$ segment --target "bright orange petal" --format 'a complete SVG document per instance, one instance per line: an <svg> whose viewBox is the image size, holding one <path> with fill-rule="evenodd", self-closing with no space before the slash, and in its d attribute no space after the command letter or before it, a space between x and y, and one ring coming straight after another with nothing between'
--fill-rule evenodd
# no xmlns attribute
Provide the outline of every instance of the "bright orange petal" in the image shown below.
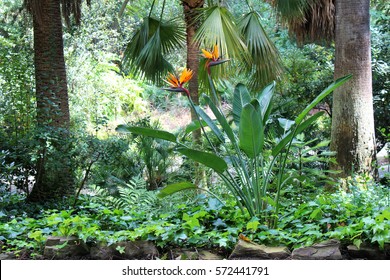
<svg viewBox="0 0 390 280"><path fill-rule="evenodd" d="M179 87L179 82L176 76L169 72L168 75L166 82L172 87Z"/></svg>
<svg viewBox="0 0 390 280"><path fill-rule="evenodd" d="M193 71L189 69L184 69L180 77L179 82L182 86L182 84L187 82L191 79L193 75Z"/></svg>
<svg viewBox="0 0 390 280"><path fill-rule="evenodd" d="M214 47L212 54L212 58L215 60L217 60L219 57L219 51L217 43Z"/></svg>
<svg viewBox="0 0 390 280"><path fill-rule="evenodd" d="M204 49L202 49L203 56L206 58L211 59L213 58L213 54Z"/></svg>

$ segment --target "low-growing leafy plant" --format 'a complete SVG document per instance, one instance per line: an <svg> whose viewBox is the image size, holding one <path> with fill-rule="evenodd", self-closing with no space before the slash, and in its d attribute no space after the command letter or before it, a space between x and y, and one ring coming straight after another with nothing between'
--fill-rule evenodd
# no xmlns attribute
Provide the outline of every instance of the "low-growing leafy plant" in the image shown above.
<svg viewBox="0 0 390 280"><path fill-rule="evenodd" d="M154 207L158 204L158 200L156 192L151 191L147 190L146 186L146 182L143 178L139 177L134 177L128 183L122 180L115 177L111 177L111 179L117 186L118 195L113 194L109 193L107 189L96 186L91 187L97 200L98 200L104 204L120 209L139 209L146 210Z"/></svg>

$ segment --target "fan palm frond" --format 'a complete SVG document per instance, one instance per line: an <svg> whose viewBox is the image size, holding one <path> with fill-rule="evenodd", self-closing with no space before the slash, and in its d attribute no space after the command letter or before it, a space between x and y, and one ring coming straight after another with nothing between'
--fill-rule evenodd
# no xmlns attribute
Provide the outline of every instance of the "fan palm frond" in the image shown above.
<svg viewBox="0 0 390 280"><path fill-rule="evenodd" d="M238 25L252 58L253 66L251 65L250 70L253 69L253 79L251 79L250 86L256 88L260 88L277 79L282 73L281 61L277 49L267 35L260 22L260 15L253 11L243 17Z"/></svg>
<svg viewBox="0 0 390 280"><path fill-rule="evenodd" d="M296 20L299 19L303 20L304 13L308 6L310 0L270 0L271 5L274 6L284 21L285 20L292 19Z"/></svg>
<svg viewBox="0 0 390 280"><path fill-rule="evenodd" d="M146 17L140 27L133 36L128 44L124 54L122 63L125 70L137 76L143 77L158 84L167 71L172 71L172 66L163 56L169 53L173 52L184 45L185 41L185 30L183 26L174 20L166 22L150 17Z"/></svg>
<svg viewBox="0 0 390 280"><path fill-rule="evenodd" d="M335 21L335 6L334 4L335 0L297 0L291 1L285 0L272 0L271 3L280 13L282 21L287 24L290 34L294 34L299 44L317 42L321 43L324 42L329 43L334 39ZM288 14L289 6L291 9L291 3L295 3L295 1L299 1L302 2L299 9L296 9L295 13Z"/></svg>
<svg viewBox="0 0 390 280"><path fill-rule="evenodd" d="M230 12L225 7L214 6L201 9L202 12L199 16L199 21L202 22L195 36L195 41L208 50L217 44L219 46L220 52L223 58L239 58L249 63L250 63L250 56L247 48L241 36Z"/></svg>

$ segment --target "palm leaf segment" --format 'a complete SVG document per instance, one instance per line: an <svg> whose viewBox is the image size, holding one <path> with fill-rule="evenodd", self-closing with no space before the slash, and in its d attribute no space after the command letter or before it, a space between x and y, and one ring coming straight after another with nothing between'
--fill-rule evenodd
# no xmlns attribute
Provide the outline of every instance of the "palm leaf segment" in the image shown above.
<svg viewBox="0 0 390 280"><path fill-rule="evenodd" d="M157 83L161 82L162 78L166 73L168 71L172 71L173 69L172 65L163 56L182 47L185 42L185 29L176 21L163 22L150 16L144 18L143 22L128 44L123 57L122 64L125 71L131 73L136 76L141 76L153 82Z"/></svg>
<svg viewBox="0 0 390 280"><path fill-rule="evenodd" d="M203 22L196 35L195 40L201 45L208 47L213 46L216 44L220 47L220 55L224 58L235 58L240 61L247 71L253 75L253 82L251 86L257 87L261 87L278 78L282 71L280 59L277 51L274 45L266 34L260 22L260 17L256 12L252 11L247 14L239 21L238 25L233 21L234 17L225 7L215 6L202 9L203 13L199 18ZM203 52L203 56L207 59L205 52Z"/></svg>
<svg viewBox="0 0 390 280"><path fill-rule="evenodd" d="M267 35L260 22L260 15L253 11L243 17L238 25L252 58L253 65L248 65L250 70L254 70L249 85L255 88L261 88L265 85L278 78L282 72L281 61L277 49Z"/></svg>

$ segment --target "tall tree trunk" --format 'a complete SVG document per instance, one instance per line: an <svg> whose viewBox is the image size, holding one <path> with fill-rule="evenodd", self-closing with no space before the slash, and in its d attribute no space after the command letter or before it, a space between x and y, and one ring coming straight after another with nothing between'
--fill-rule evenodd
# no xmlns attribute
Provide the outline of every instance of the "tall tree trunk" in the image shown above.
<svg viewBox="0 0 390 280"><path fill-rule="evenodd" d="M202 7L204 3L204 0L189 0L187 1L183 1L184 14L185 18L186 28L187 54L187 68L191 69L194 73L194 78L190 80L189 85L189 89L193 103L196 105L199 105L198 77L199 63L199 46L194 42L194 38L198 25L194 22L197 15L196 9ZM193 132L193 137L196 144L201 144L201 133L200 129ZM197 120L195 112L191 108L191 120L193 121Z"/></svg>
<svg viewBox="0 0 390 280"><path fill-rule="evenodd" d="M36 180L34 187L29 198L30 201L43 201L53 198L57 198L69 193L72 189L73 184L69 158L66 149L70 121L67 86L66 72L63 49L62 26L62 22L60 6L60 1L56 0L43 0L32 9L34 34L34 56L36 87L37 119L40 136L39 138L42 145L38 158ZM50 134L49 138L45 137Z"/></svg>
<svg viewBox="0 0 390 280"><path fill-rule="evenodd" d="M338 164L335 168L341 170L341 177L349 176L353 172L372 172L372 161L375 154L375 146L372 87L370 37L369 12L370 0L343 0L341 1L336 1L336 20L335 43L336 47L335 60L335 79L348 74L353 74L353 78L348 82L334 92L333 99L332 127L331 136L331 150L337 152L336 156Z"/></svg>

